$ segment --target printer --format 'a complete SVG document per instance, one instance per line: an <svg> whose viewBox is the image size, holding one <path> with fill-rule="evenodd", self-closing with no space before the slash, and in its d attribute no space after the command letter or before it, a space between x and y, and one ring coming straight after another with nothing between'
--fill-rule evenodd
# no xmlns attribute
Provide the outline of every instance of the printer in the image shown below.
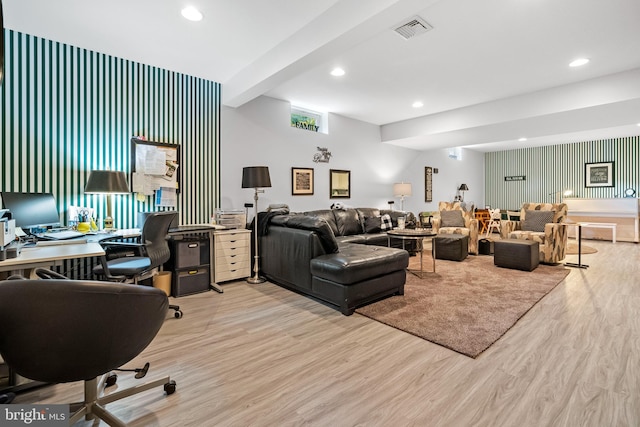
<svg viewBox="0 0 640 427"><path fill-rule="evenodd" d="M5 209L0 209L0 248L3 248L7 246L15 240L15 219L11 219L11 214L9 210Z"/></svg>

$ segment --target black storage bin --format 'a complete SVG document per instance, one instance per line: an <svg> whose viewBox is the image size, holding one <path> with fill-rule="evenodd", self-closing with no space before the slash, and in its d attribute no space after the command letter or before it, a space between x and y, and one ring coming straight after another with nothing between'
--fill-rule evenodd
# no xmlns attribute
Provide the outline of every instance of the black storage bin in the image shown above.
<svg viewBox="0 0 640 427"><path fill-rule="evenodd" d="M209 289L209 285L210 275L208 267L199 267L182 270L179 270L174 273L172 284L172 296L177 297L208 291Z"/></svg>
<svg viewBox="0 0 640 427"><path fill-rule="evenodd" d="M173 257L170 261L170 269L180 269L210 264L209 263L209 240L208 239L195 239L173 240L171 241Z"/></svg>
<svg viewBox="0 0 640 427"><path fill-rule="evenodd" d="M478 243L478 248L479 254L484 255L492 255L494 252L494 243L492 240L486 239L480 239Z"/></svg>

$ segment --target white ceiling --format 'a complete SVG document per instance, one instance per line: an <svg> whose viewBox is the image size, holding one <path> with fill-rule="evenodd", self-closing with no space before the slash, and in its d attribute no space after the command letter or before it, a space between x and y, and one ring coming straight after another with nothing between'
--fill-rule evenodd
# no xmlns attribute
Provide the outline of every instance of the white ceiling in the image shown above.
<svg viewBox="0 0 640 427"><path fill-rule="evenodd" d="M485 151L640 134L640 0L320 0L314 1L277 0L3 0L6 28L96 51L220 82L223 86L223 103L235 108L261 95L287 100L299 106L334 113L380 125L383 141L416 149L462 146ZM434 27L431 31L406 41L392 29L417 15ZM205 19L196 23L181 18L180 9L188 4L198 7ZM592 61L582 68L570 68L567 63L579 57L588 57ZM328 74L335 65L344 68L347 75L337 78ZM425 106L416 110L410 105L419 99Z"/></svg>

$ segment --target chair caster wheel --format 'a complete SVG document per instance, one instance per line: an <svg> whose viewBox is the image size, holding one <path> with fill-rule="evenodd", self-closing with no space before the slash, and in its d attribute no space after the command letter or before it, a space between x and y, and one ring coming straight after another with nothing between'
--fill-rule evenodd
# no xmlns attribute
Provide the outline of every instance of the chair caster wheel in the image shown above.
<svg viewBox="0 0 640 427"><path fill-rule="evenodd" d="M110 373L112 374L109 374L107 378L106 377L105 387L109 387L115 385L117 381L118 376L114 373Z"/></svg>
<svg viewBox="0 0 640 427"><path fill-rule="evenodd" d="M173 380L171 380L171 381L165 384L164 387L164 391L165 391L167 395L169 395L173 394L176 390L176 382Z"/></svg>
<svg viewBox="0 0 640 427"><path fill-rule="evenodd" d="M174 317L178 319L183 317L183 312L179 310L178 310L174 313Z"/></svg>

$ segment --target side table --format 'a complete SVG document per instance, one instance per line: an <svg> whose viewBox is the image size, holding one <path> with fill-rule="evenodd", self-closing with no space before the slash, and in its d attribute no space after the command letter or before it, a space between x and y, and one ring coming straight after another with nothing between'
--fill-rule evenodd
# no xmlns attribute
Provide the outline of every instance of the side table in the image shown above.
<svg viewBox="0 0 640 427"><path fill-rule="evenodd" d="M420 254L420 272L409 269L407 270L422 279L424 278L423 261L423 243L424 239L430 239L432 243L431 248L433 263L433 272L436 272L435 258L436 260L435 246L433 243L433 238L438 234L426 229L394 229L387 232L388 244L389 248L391 245L391 239L393 238L402 240L402 246L405 250L405 240L412 240L416 241L416 246Z"/></svg>

